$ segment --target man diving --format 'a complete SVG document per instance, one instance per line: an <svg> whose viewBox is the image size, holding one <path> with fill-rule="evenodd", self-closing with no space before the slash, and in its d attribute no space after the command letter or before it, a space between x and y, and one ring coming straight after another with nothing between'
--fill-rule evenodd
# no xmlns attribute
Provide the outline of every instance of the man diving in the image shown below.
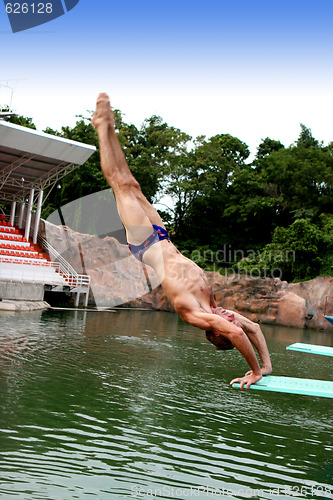
<svg viewBox="0 0 333 500"><path fill-rule="evenodd" d="M158 277L167 297L182 320L205 331L208 338L219 350L235 346L247 361L251 369L244 377L234 379L229 383L240 382L241 390L260 380L262 376L272 372L270 357L264 336L259 325L252 322L243 316L217 307L211 289L204 271L192 261L180 253L170 240L162 220L158 213L143 195L139 184L131 173L115 132L113 114L108 96L102 92L97 99L96 110L91 122L97 131L100 145L101 168L106 179L114 193L120 217L125 227L129 249L137 259L152 267ZM257 349L262 365L261 369L254 351L253 346Z"/></svg>

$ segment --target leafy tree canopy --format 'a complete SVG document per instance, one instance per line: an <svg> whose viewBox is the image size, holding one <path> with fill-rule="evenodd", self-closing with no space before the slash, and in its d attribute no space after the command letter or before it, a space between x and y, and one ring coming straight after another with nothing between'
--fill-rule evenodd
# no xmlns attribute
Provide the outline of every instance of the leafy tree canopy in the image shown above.
<svg viewBox="0 0 333 500"><path fill-rule="evenodd" d="M29 128L34 129L36 130L36 126L34 124L31 117L26 117L19 115L13 115L7 120L11 123Z"/></svg>
<svg viewBox="0 0 333 500"><path fill-rule="evenodd" d="M199 247L216 251L227 245L233 252L241 251L247 257L234 265L243 272L280 269L283 279L298 280L310 278L320 274L332 274L333 256L333 141L326 146L312 136L311 130L302 124L299 137L291 146L285 147L280 141L266 137L259 146L254 161L250 163L248 146L239 139L224 132L208 138L202 135L194 139L183 131L164 122L162 118L155 115L145 120L140 127L126 123L120 110L115 110L115 122L119 140L131 170L139 182L146 197L152 202L161 199L167 206L163 216L167 219L174 242L190 255ZM58 187L48 194L43 211L44 218L59 207L73 200L104 189L107 185L100 167L98 136L88 118L80 116L74 127L63 126L59 132L48 128L44 132L94 145L98 150L85 164L62 179ZM10 122L35 128L31 118L12 117ZM206 260L200 257L198 261L203 266Z"/></svg>

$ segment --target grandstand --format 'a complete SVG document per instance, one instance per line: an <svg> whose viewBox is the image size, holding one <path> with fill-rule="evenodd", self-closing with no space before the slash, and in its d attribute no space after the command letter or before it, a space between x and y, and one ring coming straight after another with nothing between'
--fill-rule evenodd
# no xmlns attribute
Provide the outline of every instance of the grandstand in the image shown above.
<svg viewBox="0 0 333 500"><path fill-rule="evenodd" d="M0 207L0 298L19 300L43 300L45 291L55 291L74 294L77 307L82 293L84 297L84 305L87 306L90 280L89 276L76 273L72 266L39 234L40 218L45 188L53 188L67 174L85 163L95 150L93 146L72 141L16 125L0 120L0 205L10 207L10 213L5 213Z"/></svg>

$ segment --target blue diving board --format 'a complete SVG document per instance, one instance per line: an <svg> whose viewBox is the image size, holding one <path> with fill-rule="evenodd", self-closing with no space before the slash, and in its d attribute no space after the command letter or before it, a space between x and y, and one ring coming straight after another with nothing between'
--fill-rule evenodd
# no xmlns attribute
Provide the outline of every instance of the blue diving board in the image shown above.
<svg viewBox="0 0 333 500"><path fill-rule="evenodd" d="M287 350L291 350L309 353L323 355L329 356L333 356L333 347L329 347L325 346L309 344L301 343L295 343L286 347Z"/></svg>
<svg viewBox="0 0 333 500"><path fill-rule="evenodd" d="M250 386L250 390L259 390L297 394L321 397L333 398L333 382L320 380L288 377L272 376L264 376L260 381ZM231 387L239 388L240 384L235 382ZM243 390L247 392L246 389Z"/></svg>
<svg viewBox="0 0 333 500"><path fill-rule="evenodd" d="M323 317L333 325L333 316L328 316L324 315Z"/></svg>

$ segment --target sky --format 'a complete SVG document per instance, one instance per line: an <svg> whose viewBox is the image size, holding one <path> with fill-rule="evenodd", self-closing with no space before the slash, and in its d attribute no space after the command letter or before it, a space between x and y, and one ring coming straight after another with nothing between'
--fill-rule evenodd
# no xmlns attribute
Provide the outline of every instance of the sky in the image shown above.
<svg viewBox="0 0 333 500"><path fill-rule="evenodd" d="M301 122L311 129L315 138L327 144L333 140L332 120L333 114L333 4L332 0L302 1L222 0L190 1L186 0L146 1L80 0L77 6L62 16L41 26L16 33L12 32L3 2L0 3L0 46L1 62L0 85L0 104L9 103L11 91L5 85L14 88L12 106L18 113L32 118L38 129L43 130L48 126L58 130L64 125L74 126L77 116L94 109L97 94L101 91L109 93L113 106L124 112L124 120L139 127L144 119L156 114L172 125L193 136L229 133L246 142L253 156L262 139L269 137L280 141L287 146L298 139Z"/></svg>

